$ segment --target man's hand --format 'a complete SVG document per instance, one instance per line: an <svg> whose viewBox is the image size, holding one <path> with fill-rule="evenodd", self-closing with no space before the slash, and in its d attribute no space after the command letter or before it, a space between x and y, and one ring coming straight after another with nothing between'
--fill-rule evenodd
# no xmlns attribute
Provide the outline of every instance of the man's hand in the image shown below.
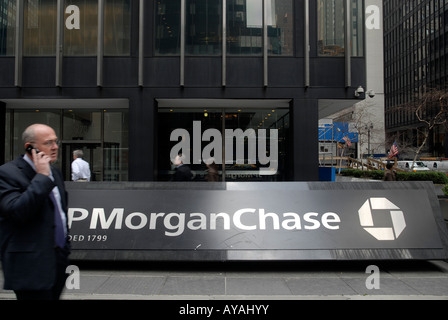
<svg viewBox="0 0 448 320"><path fill-rule="evenodd" d="M48 156L43 152L36 153L36 149L32 149L31 151L34 164L36 168L36 172L43 175L50 176L51 172L50 165L50 157Z"/></svg>

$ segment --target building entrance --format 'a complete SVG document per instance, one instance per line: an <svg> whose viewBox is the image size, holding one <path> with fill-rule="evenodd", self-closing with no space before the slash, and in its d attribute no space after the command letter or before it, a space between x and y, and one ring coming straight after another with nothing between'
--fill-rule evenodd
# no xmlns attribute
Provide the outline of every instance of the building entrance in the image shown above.
<svg viewBox="0 0 448 320"><path fill-rule="evenodd" d="M287 181L290 171L290 136L289 100L212 100L159 100L157 120L157 181L166 181L173 180L173 175L176 169L176 165L172 160L174 156L181 155L184 162L193 172L193 181L210 181L210 175L211 171L217 171L217 181ZM215 163L215 168L210 167L210 163Z"/></svg>
<svg viewBox="0 0 448 320"><path fill-rule="evenodd" d="M66 181L71 180L71 164L73 160L73 152L76 150L82 150L84 155L83 159L89 163L91 171L91 181L103 181L104 172L102 164L103 162L103 158L101 150L101 143L91 142L76 142L62 141L62 167L64 170L63 174Z"/></svg>
<svg viewBox="0 0 448 320"><path fill-rule="evenodd" d="M21 137L22 133L27 126L34 123L41 123L52 126L61 142L58 161L54 164L61 168L65 181L71 181L71 163L73 159L73 151L79 149L83 151L85 160L89 163L91 171L92 181L128 181L128 125L128 100L71 100L56 99L52 100L6 100L6 142L5 160L9 161L16 158L24 153Z"/></svg>

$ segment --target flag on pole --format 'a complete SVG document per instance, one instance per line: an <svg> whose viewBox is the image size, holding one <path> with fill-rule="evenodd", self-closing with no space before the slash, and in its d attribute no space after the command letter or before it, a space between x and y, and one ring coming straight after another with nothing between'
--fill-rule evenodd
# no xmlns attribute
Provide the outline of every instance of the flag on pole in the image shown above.
<svg viewBox="0 0 448 320"><path fill-rule="evenodd" d="M397 155L398 155L399 151L398 153L398 147L396 142L394 140L394 143L393 143L389 152L389 156L387 157L391 158Z"/></svg>
<svg viewBox="0 0 448 320"><path fill-rule="evenodd" d="M343 139L345 141L347 146L350 147L352 145L351 142L351 141L348 136L344 136Z"/></svg>

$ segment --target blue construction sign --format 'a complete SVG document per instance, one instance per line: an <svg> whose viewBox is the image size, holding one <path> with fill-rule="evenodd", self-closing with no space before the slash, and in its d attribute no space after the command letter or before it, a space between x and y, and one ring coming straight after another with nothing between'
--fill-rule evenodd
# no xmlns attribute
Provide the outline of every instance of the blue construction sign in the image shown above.
<svg viewBox="0 0 448 320"><path fill-rule="evenodd" d="M334 141L342 143L345 143L344 137L348 137L353 144L359 142L358 137L358 133L350 131L348 123L334 123L332 124L326 124L319 127L319 141Z"/></svg>

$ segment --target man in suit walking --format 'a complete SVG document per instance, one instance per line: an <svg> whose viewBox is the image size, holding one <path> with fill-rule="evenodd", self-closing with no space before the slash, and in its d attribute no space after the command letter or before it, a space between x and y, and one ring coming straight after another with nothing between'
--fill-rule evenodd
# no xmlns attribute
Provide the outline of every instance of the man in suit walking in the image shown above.
<svg viewBox="0 0 448 320"><path fill-rule="evenodd" d="M0 255L4 277L4 289L14 290L18 300L25 299L35 299L58 300L65 285L69 251L67 220L67 197L61 172L51 164L57 160L59 145L55 131L51 127L41 124L34 124L25 129L22 136L24 147L26 151L24 155L0 167Z"/></svg>

